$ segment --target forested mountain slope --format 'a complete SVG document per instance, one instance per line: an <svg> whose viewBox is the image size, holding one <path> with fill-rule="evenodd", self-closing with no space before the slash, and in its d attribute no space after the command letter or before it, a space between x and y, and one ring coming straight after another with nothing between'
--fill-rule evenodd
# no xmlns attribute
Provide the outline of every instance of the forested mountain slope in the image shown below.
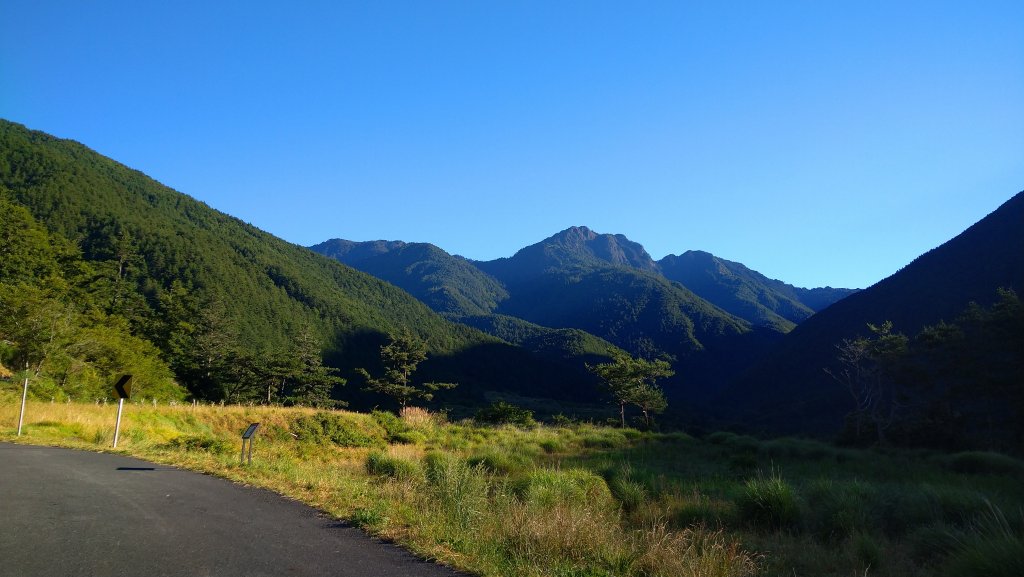
<svg viewBox="0 0 1024 577"><path fill-rule="evenodd" d="M682 359L704 350L707 345L748 332L750 325L705 301L686 288L668 281L657 272L657 266L642 247L620 235L600 235L584 227L571 227L549 238L520 250L512 257L476 263L478 267L503 283L510 295L498 305L497 312L548 327L575 328L589 332L637 355L648 357L666 355Z"/></svg>
<svg viewBox="0 0 1024 577"><path fill-rule="evenodd" d="M655 262L642 246L621 235L600 234L586 227L571 227L507 257L491 261L472 261L449 254L434 245L396 241L355 242L335 239L310 247L401 287L446 316L547 356L565 357L567 353L608 355L616 346L642 357L668 356L679 362L693 388L705 390L756 357L760 348L818 310L800 299L804 298L816 307L828 304L852 292L845 289L800 289L768 278L739 264L694 251Z"/></svg>
<svg viewBox="0 0 1024 577"><path fill-rule="evenodd" d="M514 317L494 313L500 303L510 297L504 285L466 259L450 254L431 244L396 241L378 241L356 242L333 238L310 248L389 282L405 290L447 318L472 327L550 359L558 359L579 368L586 362L603 362L618 349L606 341L580 330L549 328Z"/></svg>
<svg viewBox="0 0 1024 577"><path fill-rule="evenodd" d="M846 339L873 338L867 324L881 325L890 320L894 331L913 338L927 325L957 321L974 302L987 307L1000 298L998 289L1010 289L1019 293L1024 287L1024 193L1018 193L992 213L953 239L919 257L899 271L871 287L850 296L811 317L787 335L763 361L727 390L728 405L733 418L752 427L776 431L819 433L836 433L843 425L843 418L854 406L853 399L844 386L826 374L825 369L837 370L837 347ZM986 369L980 366L981 372L971 377L976 382L983 380Z"/></svg>
<svg viewBox="0 0 1024 577"><path fill-rule="evenodd" d="M127 319L132 333L155 342L169 357L180 343L157 327L203 325L203 331L250 353L288 350L302 333L313 333L326 349L330 362L345 369L371 364L386 333L407 327L427 343L439 369L424 367L425 375L468 382L463 394L470 394L474 386L545 387L544 374L553 379L566 378L565 372L472 328L446 321L407 293L372 276L282 240L167 187L73 141L59 139L7 121L0 121L0 195L26 210L51 233L80 247L85 262L100 262L120 296L110 303L108 312ZM503 371L487 381L479 365L501 367ZM215 397L223 390L201 391Z"/></svg>
<svg viewBox="0 0 1024 577"><path fill-rule="evenodd" d="M279 345L304 324L310 323L343 337L360 329L386 330L412 326L438 350L453 350L478 337L435 316L424 306L385 283L286 242L178 192L71 141L57 139L6 121L0 124L0 180L14 200L26 207L52 231L80 244L87 260L122 254L129 269L127 275L152 302L176 280L206 298L222 300L229 316L239 324L239 331L252 347Z"/></svg>
<svg viewBox="0 0 1024 577"><path fill-rule="evenodd" d="M811 289L799 288L767 277L739 263L726 260L703 251L687 251L680 255L669 255L657 262L659 270L668 279L679 282L703 298L725 310L758 326L767 326L782 332L787 332L816 312L856 291L849 289L836 289L829 287Z"/></svg>
<svg viewBox="0 0 1024 577"><path fill-rule="evenodd" d="M508 284L516 284L549 272L560 272L582 267L589 268L604 266L613 266L637 269L644 272L657 273L657 265L642 246L621 235L600 234L584 226L573 226L535 244L522 248L511 257L476 263L481 269Z"/></svg>
<svg viewBox="0 0 1024 577"><path fill-rule="evenodd" d="M30 379L32 397L55 401L74 400L97 401L112 396L111 384L122 373L133 374L134 396L145 399L181 400L186 391L176 383L171 369L152 342L130 333L127 318L112 311L125 296L111 277L112 267L107 262L90 263L83 261L76 247L61 237L50 233L24 208L6 198L6 189L0 184L0 380L14 376L5 364L17 370L20 377Z"/></svg>
<svg viewBox="0 0 1024 577"><path fill-rule="evenodd" d="M468 315L481 315L491 313L500 301L508 297L507 291L497 280L482 272L467 260L450 254L431 244L377 241L357 243L340 239L334 239L309 247L314 251L333 258L402 288L437 312L456 317Z"/></svg>

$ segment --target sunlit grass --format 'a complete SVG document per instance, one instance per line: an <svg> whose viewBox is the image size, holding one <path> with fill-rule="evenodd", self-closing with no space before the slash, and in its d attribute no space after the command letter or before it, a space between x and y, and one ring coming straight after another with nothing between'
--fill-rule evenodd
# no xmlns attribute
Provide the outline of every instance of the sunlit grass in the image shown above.
<svg viewBox="0 0 1024 577"><path fill-rule="evenodd" d="M991 547L995 561L1020 549L1016 515L994 530L977 519L1003 519L991 511L1020 511L1024 498L1021 461L992 453L948 455L900 451L859 451L801 439L763 440L720 432L701 440L683 434L661 435L585 424L557 427L482 427L469 422L449 423L440 415L410 408L401 415L334 412L327 414L300 408L127 404L118 451L202 471L289 495L432 559L483 575L614 575L618 576L800 574L827 575L928 575L981 565L988 541L971 535L999 535L999 545ZM0 440L110 451L117 405L29 402L23 437L15 438L19 397L0 396ZM252 465L240 464L241 433L250 422L260 422Z"/></svg>

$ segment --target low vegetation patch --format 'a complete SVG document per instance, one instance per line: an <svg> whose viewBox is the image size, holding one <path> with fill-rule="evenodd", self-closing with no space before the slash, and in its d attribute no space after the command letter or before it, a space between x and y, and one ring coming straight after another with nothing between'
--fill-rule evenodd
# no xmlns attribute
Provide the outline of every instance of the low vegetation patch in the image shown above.
<svg viewBox="0 0 1024 577"><path fill-rule="evenodd" d="M416 408L368 414L298 408L225 406L127 404L118 451L211 473L282 492L422 554L479 575L522 577L544 575L628 577L786 575L1019 575L1024 546L1024 487L1019 478L1020 460L995 453L937 454L894 450L864 451L797 439L766 440L720 432L700 439L579 423L556 427L449 421L444 415ZM19 397L0 397L0 440L110 450L116 408L96 404L29 402L23 436L15 437ZM251 422L260 422L252 464L239 464L239 435Z"/></svg>
<svg viewBox="0 0 1024 577"><path fill-rule="evenodd" d="M1024 510L1018 510L1015 516L1009 517L1002 510L989 504L989 509L974 518L965 532L957 539L949 562L946 568L949 576L962 577L983 575L993 577L1007 577L1024 575Z"/></svg>
<svg viewBox="0 0 1024 577"><path fill-rule="evenodd" d="M1019 477L1024 481L1024 462L999 453L975 451L962 452L946 456L940 459L941 463L952 471L985 475L1006 475Z"/></svg>
<svg viewBox="0 0 1024 577"><path fill-rule="evenodd" d="M403 481L412 481L423 477L423 470L419 462L391 455L381 451L373 451L367 456L366 467L367 472L371 474Z"/></svg>
<svg viewBox="0 0 1024 577"><path fill-rule="evenodd" d="M559 469L543 468L534 470L512 483L513 493L528 505L543 508L549 508L559 505L569 505L580 502L586 502L596 507L611 505L611 494L604 480L592 472L582 469Z"/></svg>
<svg viewBox="0 0 1024 577"><path fill-rule="evenodd" d="M741 519L754 527L772 529L782 529L791 530L797 528L800 522L800 505L795 489L786 481L774 473L768 476L761 475L747 480L742 492L737 500L737 509Z"/></svg>
<svg viewBox="0 0 1024 577"><path fill-rule="evenodd" d="M321 444L332 443L341 447L376 447L385 445L387 433L376 421L353 413L331 412L318 412L312 415L304 415L297 418L291 428L292 432L301 441L314 444Z"/></svg>
<svg viewBox="0 0 1024 577"><path fill-rule="evenodd" d="M223 454L233 451L233 447L226 440L208 435L197 434L199 435L182 435L171 440L168 444L168 448L189 451L204 451Z"/></svg>
<svg viewBox="0 0 1024 577"><path fill-rule="evenodd" d="M475 420L479 423L486 424L505 425L513 425L525 428L530 428L534 427L538 424L533 417L534 412L503 401L497 401L489 406L481 409L476 413Z"/></svg>

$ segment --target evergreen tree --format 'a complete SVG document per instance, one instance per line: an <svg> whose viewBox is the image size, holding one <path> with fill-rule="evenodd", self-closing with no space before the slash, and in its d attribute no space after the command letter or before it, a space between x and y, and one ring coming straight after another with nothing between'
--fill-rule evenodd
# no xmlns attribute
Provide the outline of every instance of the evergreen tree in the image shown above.
<svg viewBox="0 0 1024 577"><path fill-rule="evenodd" d="M238 353L237 340L234 329L227 318L221 301L214 300L196 310L192 308L196 303L190 299L179 312L188 313L189 320L169 318L170 325L168 334L171 364L178 377L194 397L211 400L227 400L229 384L232 379L231 364Z"/></svg>
<svg viewBox="0 0 1024 577"><path fill-rule="evenodd" d="M310 328L306 326L298 337L294 354L295 364L290 376L292 385L290 401L296 404L313 406L319 408L331 406L345 406L344 402L331 399L334 387L346 385L346 380L335 375L336 369L323 365L321 343L313 334ZM282 367L283 374L287 375L287 367Z"/></svg>
<svg viewBox="0 0 1024 577"><path fill-rule="evenodd" d="M60 237L49 233L23 208L12 204L4 198L5 190L0 186L0 342L0 364L27 369L35 384L30 389L33 395L45 398L102 398L110 395L109 384L120 373L134 374L136 395L177 400L184 393L173 380L171 371L153 344L132 332L132 319L108 306L111 293L91 290L91 282L104 262L86 263L76 247Z"/></svg>
<svg viewBox="0 0 1024 577"><path fill-rule="evenodd" d="M429 401L437 390L454 388L457 384L449 383L423 383L416 385L411 383L411 378L420 363L426 359L426 348L424 343L412 335L405 327L400 333L389 335L390 342L380 348L380 358L384 368L384 374L379 378L373 378L366 369L360 368L355 370L366 379L367 385L365 390L385 394L395 399L404 409L412 399L417 398Z"/></svg>
<svg viewBox="0 0 1024 577"><path fill-rule="evenodd" d="M646 427L650 430L651 424L651 413L662 413L667 407L667 401L661 388L649 383L645 383L636 387L631 395L630 402L641 410L644 417Z"/></svg>
<svg viewBox="0 0 1024 577"><path fill-rule="evenodd" d="M838 371L826 370L830 375L845 386L855 402L855 408L848 418L853 426L853 434L859 439L864 426L872 427L877 443L888 444L887 431L899 418L903 407L905 380L901 378L906 366L905 361L908 348L908 338L901 333L893 332L893 322L886 321L880 325L867 324L868 328L874 336L845 340L837 346L838 358L841 367Z"/></svg>
<svg viewBox="0 0 1024 577"><path fill-rule="evenodd" d="M646 424L650 426L650 412L662 412L668 406L661 388L655 384L658 379L670 377L675 374L668 362L660 359L654 360L638 359L626 354L615 355L613 362L586 367L599 377L619 407L621 426L625 427L625 406L634 405L640 408L644 415Z"/></svg>

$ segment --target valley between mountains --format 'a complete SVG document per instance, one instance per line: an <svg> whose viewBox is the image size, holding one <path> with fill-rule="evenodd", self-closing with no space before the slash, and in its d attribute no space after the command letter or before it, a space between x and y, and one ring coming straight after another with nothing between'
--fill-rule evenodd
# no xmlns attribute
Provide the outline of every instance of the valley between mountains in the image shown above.
<svg viewBox="0 0 1024 577"><path fill-rule="evenodd" d="M459 385L438 391L431 405L466 416L500 399L529 408L540 418L565 417L602 420L614 415L600 381L589 368L621 355L669 362L674 375L661 381L669 405L657 426L695 430L728 427L762 433L857 437L882 422L878 408L860 406L871 387L841 378L854 368L870 372L885 392L888 437L910 444L1020 448L1022 415L1020 290L1024 282L1024 195L1017 194L969 229L870 288L798 288L708 253L692 250L655 261L643 247L624 236L573 226L502 259L475 262L424 242L328 240L309 249L286 242L71 141L0 120L0 198L2 221L0 356L6 374L28 365L41 384L33 390L42 398L102 398L117 367L133 365L139 392L152 397L234 402L287 403L314 389L354 408L389 406L390 398L367 390L365 375L381 371L380 348L403 330L424 346L425 360L417 369L417 380ZM842 365L843 344L855 343L874 351L859 368Z"/></svg>

